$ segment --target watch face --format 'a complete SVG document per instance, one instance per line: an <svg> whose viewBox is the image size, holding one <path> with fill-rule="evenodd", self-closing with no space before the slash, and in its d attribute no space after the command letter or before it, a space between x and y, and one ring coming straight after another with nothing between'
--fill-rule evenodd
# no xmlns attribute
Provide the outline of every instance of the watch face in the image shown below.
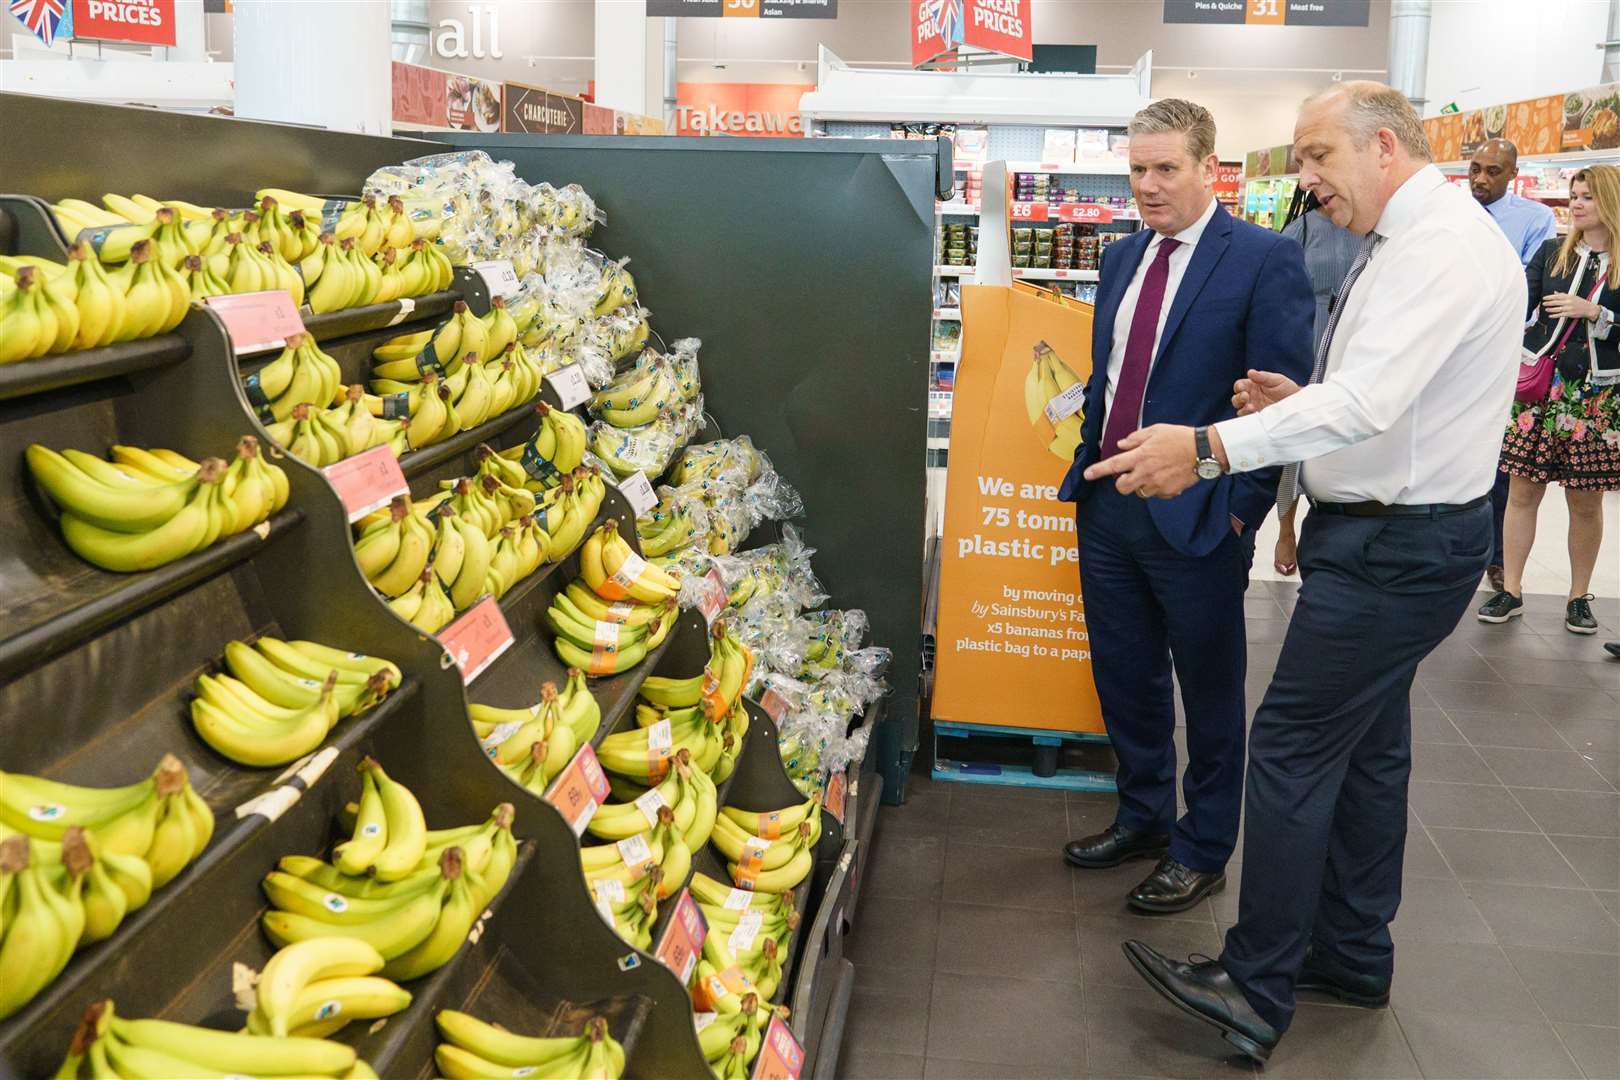
<svg viewBox="0 0 1620 1080"><path fill-rule="evenodd" d="M1221 468L1217 460L1211 459L1205 459L1198 462L1196 468L1197 475L1203 479L1215 479L1221 475Z"/></svg>

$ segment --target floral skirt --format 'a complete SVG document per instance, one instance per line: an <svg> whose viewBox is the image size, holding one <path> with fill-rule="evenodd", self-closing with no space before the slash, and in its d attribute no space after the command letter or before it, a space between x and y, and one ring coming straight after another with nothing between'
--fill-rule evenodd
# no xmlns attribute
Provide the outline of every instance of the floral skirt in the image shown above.
<svg viewBox="0 0 1620 1080"><path fill-rule="evenodd" d="M1541 483L1553 482L1572 490L1620 490L1620 385L1595 387L1585 380L1571 385L1554 373L1547 401L1532 403L1515 401L1503 442L1500 471Z"/></svg>

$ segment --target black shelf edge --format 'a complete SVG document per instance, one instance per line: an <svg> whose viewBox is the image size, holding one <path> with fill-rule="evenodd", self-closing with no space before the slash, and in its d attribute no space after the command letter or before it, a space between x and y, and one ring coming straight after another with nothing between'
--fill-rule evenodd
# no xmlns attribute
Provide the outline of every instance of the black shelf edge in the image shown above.
<svg viewBox="0 0 1620 1080"><path fill-rule="evenodd" d="M303 319L305 328L318 342L400 326L450 313L456 300L464 298L458 290L451 289L410 298L415 304L411 312L401 317L401 300L394 300L326 313L305 315Z"/></svg>
<svg viewBox="0 0 1620 1080"><path fill-rule="evenodd" d="M21 361L0 367L0 400L8 400L166 366L184 361L190 356L190 344L178 333L168 333L160 336Z"/></svg>
<svg viewBox="0 0 1620 1080"><path fill-rule="evenodd" d="M532 402L525 403L473 428L464 430L447 440L404 454L400 459L401 468L407 479L411 479L476 448L479 444L492 439L523 420L532 410Z"/></svg>
<svg viewBox="0 0 1620 1080"><path fill-rule="evenodd" d="M285 508L260 525L222 540L204 550L159 568L131 575L126 585L0 641L0 679L9 679L21 671L49 660L116 622L161 603L196 584L240 564L303 522L306 514L299 508Z"/></svg>
<svg viewBox="0 0 1620 1080"><path fill-rule="evenodd" d="M107 966L123 962L132 942L166 919L173 908L195 888L207 888L209 879L228 870L236 858L290 806L282 808L275 819L256 812L237 817L237 805L218 805L208 802L215 815L215 831L207 848L172 880L153 892L151 899L139 911L129 914L110 938L75 952L67 967L24 1008L0 1024L0 1052L44 1022L52 1014L61 1011L64 1002L85 996L84 987L95 984ZM364 713L345 719L311 756L331 748L339 751L314 784L336 775L335 767L343 755L369 738L419 694L421 681L408 675L382 703ZM300 791L299 799L314 786L286 773L291 766L249 770L245 765L237 768L266 774L262 794L285 786ZM197 792L207 800L207 790Z"/></svg>

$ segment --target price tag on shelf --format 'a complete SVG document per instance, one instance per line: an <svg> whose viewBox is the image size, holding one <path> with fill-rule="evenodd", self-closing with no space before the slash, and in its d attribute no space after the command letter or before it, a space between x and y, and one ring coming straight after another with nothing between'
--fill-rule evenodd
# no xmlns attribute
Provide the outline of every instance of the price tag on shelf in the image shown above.
<svg viewBox="0 0 1620 1080"><path fill-rule="evenodd" d="M683 888L680 894L672 917L655 951L656 958L677 975L678 979L684 984L689 980L701 953L707 932L706 921L699 906L688 890Z"/></svg>
<svg viewBox="0 0 1620 1080"><path fill-rule="evenodd" d="M514 638L501 610L493 597L486 597L436 635L461 671L464 684L469 684L513 644Z"/></svg>
<svg viewBox="0 0 1620 1080"><path fill-rule="evenodd" d="M505 259L476 262L472 265L484 281L492 298L504 298L512 295L520 289L520 283L510 260Z"/></svg>
<svg viewBox="0 0 1620 1080"><path fill-rule="evenodd" d="M842 825L845 821L847 798L847 775L843 770L830 773L824 787L822 802L822 807Z"/></svg>
<svg viewBox="0 0 1620 1080"><path fill-rule="evenodd" d="M634 803L648 822L649 826L657 826L659 818L659 811L668 805L658 788L654 787L649 789L636 799Z"/></svg>
<svg viewBox="0 0 1620 1080"><path fill-rule="evenodd" d="M283 348L287 339L305 332L304 324L288 292L284 290L266 291L206 297L204 302L218 315L225 326L237 356Z"/></svg>
<svg viewBox="0 0 1620 1080"><path fill-rule="evenodd" d="M560 400L561 407L570 411L591 398L591 389L580 365L574 362L544 376Z"/></svg>
<svg viewBox="0 0 1620 1080"><path fill-rule="evenodd" d="M630 503L635 516L639 518L644 516L657 506L658 500L651 484L644 472L639 470L619 482L617 486L620 492Z"/></svg>
<svg viewBox="0 0 1620 1080"><path fill-rule="evenodd" d="M757 704L779 725L786 714L789 704L786 698L780 694L773 688L767 688Z"/></svg>
<svg viewBox="0 0 1620 1080"><path fill-rule="evenodd" d="M711 567L703 580L702 592L699 604L699 608L708 623L712 624L717 616L724 610L729 602L729 595L722 578L717 568Z"/></svg>
<svg viewBox="0 0 1620 1080"><path fill-rule="evenodd" d="M1009 204L1009 217L1015 221L1043 222L1048 220L1048 207L1047 203L1014 201Z"/></svg>
<svg viewBox="0 0 1620 1080"><path fill-rule="evenodd" d="M343 502L351 523L380 508L388 505L396 496L409 494L409 488L400 466L390 446L380 445L326 467L322 471Z"/></svg>
<svg viewBox="0 0 1620 1080"><path fill-rule="evenodd" d="M798 1080L804 1065L805 1057L803 1048L787 1024L779 1014L774 1014L767 1029L751 1076L752 1080Z"/></svg>
<svg viewBox="0 0 1620 1080"><path fill-rule="evenodd" d="M599 806L606 801L610 793L610 785L591 745L586 743L580 749L547 790L543 798L557 809L569 823L576 836L581 836Z"/></svg>
<svg viewBox="0 0 1620 1080"><path fill-rule="evenodd" d="M647 839L649 833L640 833L616 843L622 863L631 870L633 880L638 880L649 872L658 862L654 856Z"/></svg>
<svg viewBox="0 0 1620 1080"><path fill-rule="evenodd" d="M1081 203L1061 204L1053 209L1054 215L1058 220L1068 222L1098 224L1111 223L1114 219L1114 211L1112 207L1099 204Z"/></svg>

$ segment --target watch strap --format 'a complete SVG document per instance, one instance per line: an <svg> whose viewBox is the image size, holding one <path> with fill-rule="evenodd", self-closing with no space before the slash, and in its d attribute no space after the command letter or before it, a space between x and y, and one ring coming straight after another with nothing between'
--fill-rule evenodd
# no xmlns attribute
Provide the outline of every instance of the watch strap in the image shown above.
<svg viewBox="0 0 1620 1080"><path fill-rule="evenodd" d="M1195 454L1200 461L1213 458L1213 454L1207 426L1199 426L1194 429L1195 447Z"/></svg>

